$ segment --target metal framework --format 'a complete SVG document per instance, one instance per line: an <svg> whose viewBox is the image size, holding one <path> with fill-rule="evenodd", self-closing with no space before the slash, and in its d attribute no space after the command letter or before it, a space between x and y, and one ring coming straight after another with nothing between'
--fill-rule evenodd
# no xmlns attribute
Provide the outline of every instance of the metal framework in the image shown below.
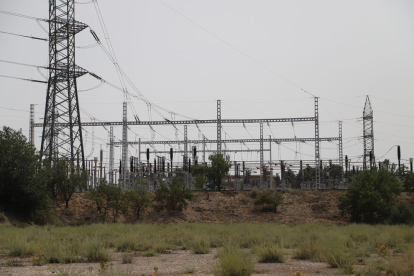
<svg viewBox="0 0 414 276"><path fill-rule="evenodd" d="M320 169L319 165L320 155L320 148L319 129L319 114L318 97L314 97L315 103L315 187L316 189L320 189Z"/></svg>
<svg viewBox="0 0 414 276"><path fill-rule="evenodd" d="M41 153L43 157L53 161L60 157L65 157L74 162L81 163L82 168L85 168L83 142L76 79L88 72L75 64L75 35L85 29L87 25L75 20L75 0L49 0L49 75L42 134Z"/></svg>
<svg viewBox="0 0 414 276"><path fill-rule="evenodd" d="M127 104L125 101L123 104L123 117L122 138L122 166L121 168L122 172L123 188L126 189L127 178L128 164L127 166L128 154L128 144L127 129L128 127L126 123L127 121Z"/></svg>
<svg viewBox="0 0 414 276"><path fill-rule="evenodd" d="M33 145L34 145L34 114L34 104L30 104L30 124L29 139L29 143Z"/></svg>
<svg viewBox="0 0 414 276"><path fill-rule="evenodd" d="M227 124L229 123L234 124L241 123L239 124L260 123L278 123L303 122L310 122L315 121L315 117L302 117L298 118L279 118L257 119L220 119L220 124ZM136 126L143 125L151 126L152 125L183 125L188 124L217 124L218 120L211 119L213 120L176 120L154 121L128 121L127 124L128 126L132 125ZM82 127L91 126L121 126L125 123L117 121L108 121L106 122L82 122ZM34 123L34 127L43 127L43 123ZM64 124L57 123L56 126L60 126Z"/></svg>
<svg viewBox="0 0 414 276"><path fill-rule="evenodd" d="M264 184L264 180L265 176L263 175L264 171L264 164L263 147L263 123L260 123L260 187L263 188Z"/></svg>
<svg viewBox="0 0 414 276"><path fill-rule="evenodd" d="M343 155L342 138L342 121L339 121L339 165L342 171L342 180L343 178Z"/></svg>
<svg viewBox="0 0 414 276"><path fill-rule="evenodd" d="M110 130L110 144L109 161L109 183L113 184L114 183L113 179L114 161L114 147L113 143L114 139L113 128L111 125Z"/></svg>
<svg viewBox="0 0 414 276"><path fill-rule="evenodd" d="M278 143L285 142L315 142L317 138L273 138L269 139L263 138L263 142L274 142ZM260 143L261 139L229 139L227 140L221 140L222 143ZM179 140L177 141L141 141L140 144L149 144L153 145L158 144L181 144L184 142ZM187 140L188 143L196 144L200 143L217 143L217 140ZM340 137L327 137L317 139L321 142L327 142L338 141ZM137 144L140 142L132 141L127 143L130 145ZM114 145L121 145L123 142L114 142Z"/></svg>
<svg viewBox="0 0 414 276"><path fill-rule="evenodd" d="M217 102L217 152L220 153L221 153L221 122L222 124L221 117L221 102L219 99Z"/></svg>
<svg viewBox="0 0 414 276"><path fill-rule="evenodd" d="M370 103L369 96L367 96L363 112L363 141L364 149L363 162L364 170L367 169L367 160L370 161L370 152L371 154L373 160L375 156L374 153L374 143L373 122L373 110ZM370 164L371 168L372 164Z"/></svg>

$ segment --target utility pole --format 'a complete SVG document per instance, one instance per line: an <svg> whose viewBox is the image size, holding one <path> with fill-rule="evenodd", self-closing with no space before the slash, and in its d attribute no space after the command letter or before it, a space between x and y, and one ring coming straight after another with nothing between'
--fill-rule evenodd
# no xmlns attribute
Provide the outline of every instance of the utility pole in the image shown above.
<svg viewBox="0 0 414 276"><path fill-rule="evenodd" d="M75 20L75 0L60 0L57 4L57 0L49 0L49 75L46 99L42 137L41 150L42 158L48 159L52 162L61 157L65 157L73 163L80 162L83 169L85 168L84 150L76 79L86 74L88 72L75 64L75 35L89 26ZM80 156L80 160L76 160L78 150Z"/></svg>

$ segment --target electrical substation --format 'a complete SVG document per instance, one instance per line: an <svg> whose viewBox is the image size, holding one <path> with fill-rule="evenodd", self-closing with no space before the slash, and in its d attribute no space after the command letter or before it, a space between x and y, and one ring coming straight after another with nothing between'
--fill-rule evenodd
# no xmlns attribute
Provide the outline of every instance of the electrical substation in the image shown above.
<svg viewBox="0 0 414 276"><path fill-rule="evenodd" d="M78 167L87 170L89 178L88 183L89 187L95 187L103 180L122 186L124 190L128 190L136 183L144 180L150 190L155 190L161 181L168 181L177 174L184 174L187 187L194 188L191 168L196 164L209 164L209 154L220 153L232 164L228 178L228 189L247 190L254 188L265 189L283 189L287 188L312 189L345 188L352 177L360 171L375 166L373 119L373 108L367 95L363 115L363 141L364 149L362 162L352 162L343 152L342 120L337 123L337 135L330 137L320 137L320 117L319 98L313 95L313 113L306 117L238 119L224 118L222 102L217 99L215 108L216 118L178 120L172 119L154 120L142 121L135 110L131 110L134 115L134 119L128 118L128 106L132 106L131 97L141 100L154 112L164 111L168 113L173 113L148 101L138 90L137 95L128 92L126 85L135 86L118 64L112 47L105 48L97 34L86 24L75 20L75 2L71 0L49 0L49 18L41 20L48 23L49 64L46 68L49 72L43 122L35 122L35 105L30 105L30 117L29 140L34 146L35 129L43 130L40 152L44 159L54 160L65 157ZM112 110L119 110L118 114L122 115L112 121L81 121L77 79L86 74L123 93L124 99L122 106L112 106ZM121 87L115 85L92 72L75 64L75 35L89 28L90 34L114 64L121 83ZM89 128L104 128L109 134L109 162L103 162L103 148L96 157L85 156L84 131ZM274 135L264 135L264 128L268 127L271 131L272 126L281 123L293 125L297 123L312 125L313 131L306 137L281 138ZM279 155L277 159L271 156L280 145L286 143L313 144L315 156L288 160ZM142 130L161 126L175 131L175 138L167 137L163 140L157 139L131 139L131 129L138 133ZM252 134L252 139L223 137L223 128L227 125L257 125L261 131ZM325 143L333 143L338 149L336 158L325 158L321 154L321 146ZM213 125L216 130L216 137L208 139L200 130L201 125ZM237 159L235 153L254 152L260 158ZM194 126L198 129L200 139L189 139L188 126ZM119 158L115 158L115 148L122 149ZM230 148L233 143L239 145L240 149ZM122 139L115 139L115 135L121 133ZM105 40L109 38L104 27ZM135 155L131 150L131 146L136 149ZM214 189L214 185L207 188Z"/></svg>

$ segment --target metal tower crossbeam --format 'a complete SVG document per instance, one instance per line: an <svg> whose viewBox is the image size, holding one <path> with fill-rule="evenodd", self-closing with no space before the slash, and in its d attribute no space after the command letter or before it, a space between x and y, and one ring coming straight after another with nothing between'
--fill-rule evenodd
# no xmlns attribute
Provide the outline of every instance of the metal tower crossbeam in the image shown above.
<svg viewBox="0 0 414 276"><path fill-rule="evenodd" d="M258 119L221 119L221 123L224 124L232 123L236 124L238 123L242 124L255 123L279 123L288 122L286 123L295 122L308 122L315 121L315 117L304 117L300 118L280 118ZM150 121L128 121L126 125L161 125L198 124L217 124L217 120L180 120ZM92 126L122 126L124 122L110 121L106 121L104 122L83 122L81 127ZM43 127L43 123L34 123L34 127ZM65 124L61 124L57 123L56 126L65 126Z"/></svg>
<svg viewBox="0 0 414 276"><path fill-rule="evenodd" d="M278 143L285 142L313 142L317 139L313 138L272 138L270 139L263 139L263 142L274 142ZM221 140L222 143L260 143L262 139L233 139L231 140ZM140 144L149 144L153 145L158 144L182 144L184 141L141 141ZM217 140L187 140L188 143L196 144L200 143L217 143ZM338 141L340 137L330 137L326 138L319 138L319 142L327 142ZM132 141L127 143L130 145L133 144L138 144L139 142ZM122 144L122 142L114 142L114 145L118 145Z"/></svg>

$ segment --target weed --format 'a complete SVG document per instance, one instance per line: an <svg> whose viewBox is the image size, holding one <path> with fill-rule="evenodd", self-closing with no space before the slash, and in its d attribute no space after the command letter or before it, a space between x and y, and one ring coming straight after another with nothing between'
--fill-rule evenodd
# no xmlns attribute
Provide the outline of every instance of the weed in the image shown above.
<svg viewBox="0 0 414 276"><path fill-rule="evenodd" d="M151 257L158 256L159 254L158 252L153 249L149 249L151 250L148 250L142 253L142 256L145 257Z"/></svg>
<svg viewBox="0 0 414 276"><path fill-rule="evenodd" d="M195 254L206 254L210 252L210 243L206 241L203 239L195 239L191 244L191 248Z"/></svg>
<svg viewBox="0 0 414 276"><path fill-rule="evenodd" d="M226 276L230 275L235 276L247 276L252 274L254 270L254 264L251 257L248 253L236 248L232 247L225 247L218 255L218 259L217 263L212 266L211 272L216 276Z"/></svg>
<svg viewBox="0 0 414 276"><path fill-rule="evenodd" d="M128 264L132 263L132 257L129 253L125 252L123 253L122 254L122 263L125 264L130 263Z"/></svg>
<svg viewBox="0 0 414 276"><path fill-rule="evenodd" d="M32 243L27 242L26 239L21 239L17 240L14 240L10 241L8 245L9 251L9 255L12 256L29 256L34 254L35 252L34 248Z"/></svg>
<svg viewBox="0 0 414 276"><path fill-rule="evenodd" d="M116 248L118 252L128 252L134 250L136 246L136 243L131 239L122 239L116 246Z"/></svg>
<svg viewBox="0 0 414 276"><path fill-rule="evenodd" d="M308 241L304 243L301 243L299 248L295 250L294 254L294 258L296 259L305 260L319 260L320 258L320 249L317 244L313 241Z"/></svg>
<svg viewBox="0 0 414 276"><path fill-rule="evenodd" d="M109 253L107 251L104 247L102 243L96 238L92 238L92 239L87 240L84 245L82 252L82 256L88 260L90 262L104 262L109 261L110 257Z"/></svg>
<svg viewBox="0 0 414 276"><path fill-rule="evenodd" d="M283 263L285 260L284 253L285 255L285 250L279 246L275 244L267 244L269 245L264 245L260 246L255 249L255 253L259 256L259 262L266 263Z"/></svg>

